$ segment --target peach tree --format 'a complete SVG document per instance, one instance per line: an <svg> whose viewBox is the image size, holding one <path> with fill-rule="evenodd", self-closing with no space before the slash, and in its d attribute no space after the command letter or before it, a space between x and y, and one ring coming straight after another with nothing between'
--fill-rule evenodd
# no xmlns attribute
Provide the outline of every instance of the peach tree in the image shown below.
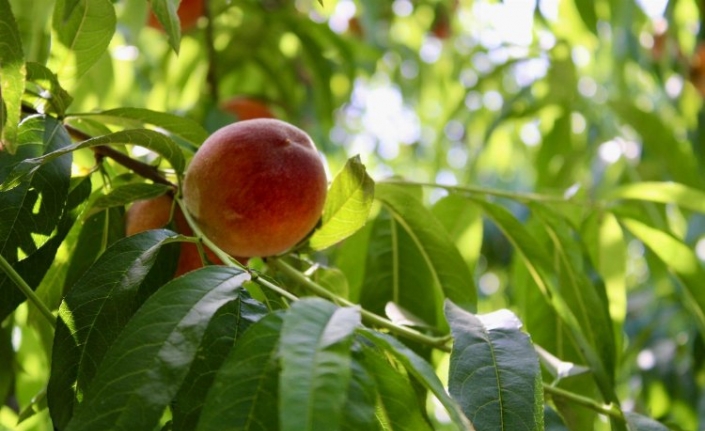
<svg viewBox="0 0 705 431"><path fill-rule="evenodd" d="M700 156L687 142L697 140L697 87L681 81L683 105L668 108L673 126L642 98L630 97L648 85L617 76L615 97L598 100L602 86L586 71L577 69L569 48L604 32L603 14L609 9L613 28L627 33L637 7L577 1L568 14L581 28L542 49L548 59L546 73L498 92L492 89L516 75L513 65L531 58L529 51L485 71L481 65L493 48L472 43L473 1L244 1L206 0L195 19L179 13L179 0L0 0L0 401L0 429L73 431L106 430L662 430L696 425L705 331L705 272L696 245L705 207ZM182 187L189 163L203 142L218 128L264 112L308 131L329 163L327 199L316 227L285 253L239 260L217 247L186 210L189 229L178 229L172 217L165 227L125 236L125 212L134 202L169 195L185 209ZM370 147L370 128L363 103L362 78L381 74L398 84L399 94L419 102L418 113L389 127L419 131L407 145L384 147L384 136ZM681 331L670 360L681 365L671 381L642 392L632 382L660 382L648 340L667 340L671 323ZM183 243L196 244L204 267L174 277ZM631 53L606 60L618 71L638 69ZM226 108L233 96L256 104L258 114ZM549 31L554 24L537 9L528 16ZM649 70L677 70L666 53ZM497 95L507 100L500 110L492 108ZM640 154L629 153L631 141L638 141ZM603 139L617 132L634 139Z"/></svg>

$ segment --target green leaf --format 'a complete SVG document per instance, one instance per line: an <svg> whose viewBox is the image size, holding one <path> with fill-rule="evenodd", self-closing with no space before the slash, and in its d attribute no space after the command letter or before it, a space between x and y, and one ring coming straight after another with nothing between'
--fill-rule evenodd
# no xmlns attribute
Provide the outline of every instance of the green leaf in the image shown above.
<svg viewBox="0 0 705 431"><path fill-rule="evenodd" d="M666 204L675 204L683 208L702 213L705 213L705 192L696 189L683 184L672 182L640 182L624 185L610 190L604 197L605 199L614 200L624 199L629 200L636 200Z"/></svg>
<svg viewBox="0 0 705 431"><path fill-rule="evenodd" d="M323 212L321 227L316 230L310 240L310 246L315 250L322 250L331 246L350 236L362 227L367 222L374 196L374 182L368 175L358 155L348 160L344 168L334 179L328 192Z"/></svg>
<svg viewBox="0 0 705 431"><path fill-rule="evenodd" d="M114 6L109 0L82 0L70 2L66 0L57 0L52 20L52 27L57 37L52 39L53 60L50 64L50 69L56 71L60 81L69 81L76 80L88 71L106 52L116 28L116 18Z"/></svg>
<svg viewBox="0 0 705 431"><path fill-rule="evenodd" d="M451 354L448 387L450 393L462 407L466 416L480 429L507 430L543 430L543 391L538 357L528 336L520 330L521 322L511 311L504 309L481 315L474 315L463 310L448 301L446 305L446 315L450 324L454 342Z"/></svg>
<svg viewBox="0 0 705 431"><path fill-rule="evenodd" d="M175 142L168 137L158 132L145 129L135 129L122 131L89 139L85 141L68 146L43 156L23 161L16 166L5 181L0 186L0 191L5 191L17 186L25 177L32 174L43 165L59 157L77 150L102 145L115 145L128 144L139 145L154 151L166 158L178 174L183 173L185 162L183 154Z"/></svg>
<svg viewBox="0 0 705 431"><path fill-rule="evenodd" d="M169 132L187 141L197 148L208 138L208 132L197 122L189 118L167 113L140 108L117 108L104 111L78 114L72 114L71 117L78 118L88 118L105 123L121 125L127 128L140 128L147 124L152 125Z"/></svg>
<svg viewBox="0 0 705 431"><path fill-rule="evenodd" d="M147 299L115 340L96 371L95 379L91 383L66 430L71 431L104 429L121 430L148 430L156 426L164 410L176 394L192 363L210 321L220 307L237 298L244 282L249 279L249 275L238 269L219 266L210 266L189 273L168 283Z"/></svg>
<svg viewBox="0 0 705 431"><path fill-rule="evenodd" d="M358 259L365 259L364 267L357 266L358 270L365 270L359 295L360 304L366 309L377 314L384 314L388 303L391 302L407 310L425 322L424 326L437 328L437 330L444 333L448 332L447 323L442 315L443 294L440 288L435 282L432 274L422 254L411 237L384 208L371 224L369 242Z"/></svg>
<svg viewBox="0 0 705 431"><path fill-rule="evenodd" d="M55 259L56 252L73 224L76 215L71 213L72 207L68 207L71 165L72 159L70 154L56 159L39 169L17 188L9 191L0 191L0 250L5 258L33 289L37 287ZM70 143L70 137L56 120L49 117L34 116L27 119L20 125L17 151L13 156L8 152L0 151L0 181L5 178L7 171L24 159L63 148ZM15 287L4 274L0 274L0 320L2 320L26 299Z"/></svg>
<svg viewBox="0 0 705 431"><path fill-rule="evenodd" d="M177 431L193 431L196 427L207 395L216 376L215 371L220 369L233 348L233 343L244 335L245 331L267 314L267 309L263 304L252 299L244 289L239 295L237 299L223 306L215 313L206 331L193 363L172 405L173 425L172 430Z"/></svg>
<svg viewBox="0 0 705 431"><path fill-rule="evenodd" d="M33 62L27 62L26 66L27 70L27 87L25 95L25 99L29 99L35 109L39 112L51 112L57 114L60 118L65 114L66 110L71 103L73 99L61 86L56 75L50 70L41 64Z"/></svg>
<svg viewBox="0 0 705 431"><path fill-rule="evenodd" d="M413 386L408 376L393 365L381 350L363 346L359 361L366 371L374 379L377 398L377 416L384 425L384 429L389 429L403 431L431 431L432 429L422 411L426 407L420 403Z"/></svg>
<svg viewBox="0 0 705 431"><path fill-rule="evenodd" d="M195 429L199 431L233 431L238 430L261 431L277 431L279 427L278 404L278 354L280 335L283 322L282 313L272 313L264 317L249 328L237 341L216 375L212 386L206 399L198 425Z"/></svg>
<svg viewBox="0 0 705 431"><path fill-rule="evenodd" d="M96 213L112 207L119 207L127 205L134 201L154 198L163 195L173 188L164 184L142 183L134 183L114 187L108 194L100 196L94 200L90 208L84 214L84 218L88 218Z"/></svg>
<svg viewBox="0 0 705 431"><path fill-rule="evenodd" d="M311 298L295 302L285 315L279 351L282 370L280 377L279 417L282 430L302 431L307 430L336 429L340 427L345 405L347 389L351 379L350 348L353 332L360 324L360 312L358 308L340 308L329 302L318 298Z"/></svg>
<svg viewBox="0 0 705 431"><path fill-rule="evenodd" d="M668 431L669 428L657 421L651 418L632 412L625 412L624 414L628 424L629 431Z"/></svg>
<svg viewBox="0 0 705 431"><path fill-rule="evenodd" d="M475 310L477 303L477 294L472 275L458 250L453 243L443 226L423 204L407 192L397 187L386 184L378 184L376 188L376 198L383 202L393 215L395 220L413 240L433 276L434 280L441 288L446 297L461 307L470 311Z"/></svg>
<svg viewBox="0 0 705 431"><path fill-rule="evenodd" d="M403 344L391 336L374 331L366 328L362 328L357 331L380 349L388 353L403 365L407 372L421 383L436 397L445 408L448 413L452 424L459 430L474 430L474 428L464 415L460 407L448 394L432 366Z"/></svg>
<svg viewBox="0 0 705 431"><path fill-rule="evenodd" d="M61 430L67 424L77 403L77 397L82 395L96 374L96 370L110 346L142 302L166 280L156 271L156 279L149 277L151 268L158 262L159 251L164 245L175 241L178 235L166 230L152 230L129 237L115 243L92 265L67 294L59 310L59 317L55 332L52 356L52 369L48 386L48 400L53 421Z"/></svg>
<svg viewBox="0 0 705 431"><path fill-rule="evenodd" d="M456 194L451 194L441 199L431 208L434 215L446 229L471 271L475 267L481 253L483 229L482 219L482 215L479 207L467 199Z"/></svg>
<svg viewBox="0 0 705 431"><path fill-rule="evenodd" d="M586 26L593 34L597 36L597 23L598 21L594 2L591 0L576 0L575 4L580 16L580 17Z"/></svg>
<svg viewBox="0 0 705 431"><path fill-rule="evenodd" d="M705 278L705 272L693 248L687 245L668 233L647 225L634 219L626 218L620 218L620 223L649 249L675 274L685 287L683 304L692 314L701 334L705 337L705 292L702 288L702 282Z"/></svg>
<svg viewBox="0 0 705 431"><path fill-rule="evenodd" d="M25 77L26 73L25 62L19 30L8 0L0 0L0 151L6 150L11 154L15 153L18 145L17 140L18 128L21 112L21 100L25 86Z"/></svg>
<svg viewBox="0 0 705 431"><path fill-rule="evenodd" d="M179 18L177 12L180 0L151 0L151 7L154 14L166 33L168 38L168 42L177 55L179 52L181 37L181 27Z"/></svg>

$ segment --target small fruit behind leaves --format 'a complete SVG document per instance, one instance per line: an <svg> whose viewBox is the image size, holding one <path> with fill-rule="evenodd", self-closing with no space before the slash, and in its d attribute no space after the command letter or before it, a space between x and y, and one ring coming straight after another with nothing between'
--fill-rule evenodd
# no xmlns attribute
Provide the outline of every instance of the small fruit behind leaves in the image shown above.
<svg viewBox="0 0 705 431"><path fill-rule="evenodd" d="M327 179L323 162L308 134L293 125L274 119L255 119L236 122L218 130L209 137L198 150L186 172L183 194L186 207L205 235L223 250L234 256L263 257L279 254L293 247L310 233L320 219L327 192Z"/></svg>
<svg viewBox="0 0 705 431"><path fill-rule="evenodd" d="M245 96L237 96L225 101L221 105L221 109L234 115L239 120L249 120L259 118L275 118L275 116L267 105L263 102L254 98Z"/></svg>
<svg viewBox="0 0 705 431"><path fill-rule="evenodd" d="M127 237L147 230L164 228L169 223L173 199L166 194L156 198L134 202L127 211L125 218L125 231ZM181 243L180 252L175 277L179 276L204 266L200 254L196 245L192 243ZM175 207L174 222L177 232L187 236L194 235L180 209ZM223 263L211 250L206 248L206 255L211 262L218 264Z"/></svg>
<svg viewBox="0 0 705 431"><path fill-rule="evenodd" d="M181 31L185 32L195 27L200 17L204 15L205 9L204 0L181 0L177 13L181 26ZM152 28L162 31L163 29L156 16L152 11L150 11L147 23Z"/></svg>

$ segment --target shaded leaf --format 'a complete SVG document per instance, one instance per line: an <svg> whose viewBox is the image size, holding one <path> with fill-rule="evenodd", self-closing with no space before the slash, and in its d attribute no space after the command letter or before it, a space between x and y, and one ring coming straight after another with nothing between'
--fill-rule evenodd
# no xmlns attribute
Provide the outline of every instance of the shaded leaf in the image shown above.
<svg viewBox="0 0 705 431"><path fill-rule="evenodd" d="M120 207L125 206L137 200L145 200L158 197L173 189L172 187L163 184L145 183L134 183L132 184L127 184L115 187L107 194L100 196L94 200L90 208L84 214L84 218L89 217L100 211L113 207Z"/></svg>
<svg viewBox="0 0 705 431"><path fill-rule="evenodd" d="M191 431L195 429L209 390L216 376L216 371L219 370L230 353L234 342L244 335L245 331L267 314L267 309L263 304L250 298L246 290L242 290L239 294L237 299L226 304L215 313L205 333L189 372L175 398L172 407L173 423L172 430L177 431Z"/></svg>
<svg viewBox="0 0 705 431"><path fill-rule="evenodd" d="M358 155L348 160L342 171L334 178L327 195L322 218L322 225L314 233L310 240L310 246L315 250L322 250L339 242L353 234L367 222L374 196L374 182L368 175Z"/></svg>
<svg viewBox="0 0 705 431"><path fill-rule="evenodd" d="M196 431L232 431L239 430L262 431L275 431L279 429L278 403L278 354L280 335L283 321L281 312L267 315L251 326L237 341L216 375L205 402Z"/></svg>
<svg viewBox="0 0 705 431"><path fill-rule="evenodd" d="M83 403L78 406L76 413L67 427L67 431L104 429L123 430L151 429L157 425L164 409L176 394L193 361L210 320L221 306L237 298L243 284L250 276L238 269L219 266L210 266L189 273L168 283L147 299L112 344L96 372L95 378L86 391Z"/></svg>
<svg viewBox="0 0 705 431"><path fill-rule="evenodd" d="M403 344L391 336L384 334L365 328L357 330L359 333L376 346L389 354L402 364L409 374L415 378L437 398L447 411L452 424L459 430L474 430L474 428L464 415L460 407L448 394L439 379L431 365Z"/></svg>
<svg viewBox="0 0 705 431"><path fill-rule="evenodd" d="M624 415L627 420L628 426L629 431L668 431L669 428L657 421L651 418L632 412L625 412Z"/></svg>
<svg viewBox="0 0 705 431"><path fill-rule="evenodd" d="M478 429L509 430L543 430L543 391L538 358L528 336L520 330L521 322L511 311L504 309L481 315L474 315L461 309L450 302L446 302L446 313L454 339L450 360L448 391L461 406L466 415Z"/></svg>

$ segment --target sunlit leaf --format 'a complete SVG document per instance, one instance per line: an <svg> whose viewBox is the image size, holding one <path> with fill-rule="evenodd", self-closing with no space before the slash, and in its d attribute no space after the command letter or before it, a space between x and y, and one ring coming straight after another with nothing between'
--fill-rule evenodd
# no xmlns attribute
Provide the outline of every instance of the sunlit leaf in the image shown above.
<svg viewBox="0 0 705 431"><path fill-rule="evenodd" d="M115 8L109 0L81 0L77 1L57 0L52 20L52 27L57 36L53 48L56 52L54 60L50 65L51 70L56 72L60 81L71 81L79 78L83 75L105 54L116 28L116 21Z"/></svg>
<svg viewBox="0 0 705 431"><path fill-rule="evenodd" d="M316 230L310 240L310 246L315 250L321 250L331 246L350 236L364 225L367 221L374 196L374 182L367 174L364 166L361 162L359 156L348 160L344 168L334 179L329 189L324 208L321 227Z"/></svg>
<svg viewBox="0 0 705 431"><path fill-rule="evenodd" d="M21 111L21 100L25 85L25 77L26 73L24 55L19 31L8 0L0 0L0 152L4 149L13 155L17 149L18 143L16 142Z"/></svg>
<svg viewBox="0 0 705 431"><path fill-rule="evenodd" d="M705 213L705 192L699 190L686 185L673 182L639 182L624 185L611 190L605 195L605 199L612 199L617 200L621 199L630 200L635 200L668 204L675 204L684 209Z"/></svg>
<svg viewBox="0 0 705 431"><path fill-rule="evenodd" d="M66 110L71 103L73 99L60 84L56 75L50 70L43 65L33 62L27 62L27 94L31 89L34 94L30 95L26 94L25 97L33 101L33 105L38 112L52 112L57 114L62 117Z"/></svg>

